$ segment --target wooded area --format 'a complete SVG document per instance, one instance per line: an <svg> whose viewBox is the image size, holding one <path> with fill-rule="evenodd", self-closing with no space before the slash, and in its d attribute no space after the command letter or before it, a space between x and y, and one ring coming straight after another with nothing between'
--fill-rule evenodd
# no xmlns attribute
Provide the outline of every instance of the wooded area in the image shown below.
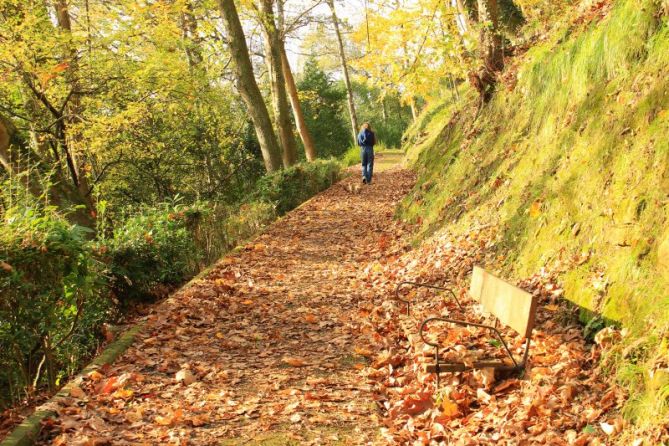
<svg viewBox="0 0 669 446"><path fill-rule="evenodd" d="M91 403L84 412L62 403L59 420L42 434L43 444L96 444L91 422L103 440L188 442L188 435L165 432L186 427L196 443L214 438L199 428L228 422L218 437L255 442L254 430L280 431L280 444L334 444L341 439L358 444L447 444L498 441L575 444L661 444L668 440L669 374L666 369L667 221L665 211L669 45L669 5L666 0L545 1L521 0L0 0L0 391L0 437L65 384L127 325L148 317L151 334L143 333L128 360L77 383L75 399ZM521 318L535 330L526 377L468 370L479 356L501 360L491 348L504 347L512 361L525 343L501 327L500 341L460 328L426 328L427 336L448 346L435 352L436 368L467 350L458 373L443 381L422 371L427 354L417 326L390 308L391 291L400 281L434 281L462 298L475 266L504 279L534 304ZM374 130L380 181L359 185L360 131L365 122ZM407 292L422 318L463 310L426 290ZM248 385L253 350L266 346L262 376L253 383L270 403L266 413ZM241 407L219 412L202 402L218 391L217 408L239 399ZM179 392L194 382L198 396L177 409ZM209 304L224 313L226 324L203 316ZM490 292L486 303L515 320ZM310 346L302 356L290 342L298 338ZM216 370L209 374L199 355L205 351ZM333 378L316 383L308 368ZM204 340L225 344L216 353ZM187 289L179 288L201 273L202 277ZM331 409L336 424L321 418ZM326 365L317 359L322 344ZM328 295L343 299L341 309ZM322 283L305 272L322 274ZM370 388L350 390L365 381Z"/></svg>

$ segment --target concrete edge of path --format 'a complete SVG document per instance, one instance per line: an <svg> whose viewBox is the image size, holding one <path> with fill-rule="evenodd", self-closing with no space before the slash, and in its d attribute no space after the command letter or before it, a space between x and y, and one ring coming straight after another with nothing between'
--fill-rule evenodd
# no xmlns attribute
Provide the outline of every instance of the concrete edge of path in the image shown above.
<svg viewBox="0 0 669 446"><path fill-rule="evenodd" d="M129 348L137 335L143 327L145 323L141 323L134 326L121 335L117 340L108 345L102 353L97 357L74 378L69 382L45 404L40 407L46 407L55 405L58 399L65 397L69 397L72 389L80 384L84 376L106 364L111 364ZM50 409L39 409L17 426L12 432L0 445L1 446L29 446L33 445L41 430L41 424L43 420L55 416L56 412Z"/></svg>
<svg viewBox="0 0 669 446"><path fill-rule="evenodd" d="M144 327L145 322L140 322L127 330L114 341L107 346L102 353L98 356L44 404L39 407L47 407L56 405L59 398L69 397L73 387L80 385L84 377L91 372L107 364L112 364L132 345L135 339ZM47 419L56 416L56 411L49 409L38 409L18 426L0 443L0 446L32 446L40 434L42 422ZM191 286L200 280L210 272L216 264L216 263L204 269L185 285L178 290L181 290Z"/></svg>

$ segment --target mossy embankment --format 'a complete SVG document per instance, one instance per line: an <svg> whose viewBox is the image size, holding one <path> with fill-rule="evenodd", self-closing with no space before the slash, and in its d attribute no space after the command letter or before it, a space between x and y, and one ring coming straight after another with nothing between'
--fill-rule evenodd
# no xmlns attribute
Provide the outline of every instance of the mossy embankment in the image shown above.
<svg viewBox="0 0 669 446"><path fill-rule="evenodd" d="M606 359L614 376L631 391L623 413L641 430L668 423L669 396L669 220L666 213L669 202L669 3L656 0L617 0L603 17L570 21L516 60L492 101L479 110L477 97L469 90L457 101L446 100L429 108L407 134L407 159L419 174L419 182L398 210L400 217L422 223L419 237L426 237L443 226L458 234L475 224L490 223L500 227L499 268L510 277L521 278L546 267L559 271L565 297L581 308L584 322L596 325L604 321L620 324L630 332Z"/></svg>

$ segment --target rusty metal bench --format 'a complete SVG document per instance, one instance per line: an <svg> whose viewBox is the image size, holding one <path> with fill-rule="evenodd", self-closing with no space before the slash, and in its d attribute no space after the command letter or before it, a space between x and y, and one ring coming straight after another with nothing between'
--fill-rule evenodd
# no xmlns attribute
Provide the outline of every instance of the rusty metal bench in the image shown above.
<svg viewBox="0 0 669 446"><path fill-rule="evenodd" d="M449 372L460 372L468 370L484 368L492 368L497 370L516 371L524 370L528 358L532 331L534 327L537 303L537 299L529 293L487 272L478 266L473 268L469 292L470 297L479 303L485 311L495 317L495 326L443 317L431 317L423 321L419 330L420 337L425 344L435 348L435 363L427 366L426 371L430 373L436 373L438 383L440 373ZM424 333L427 326L434 322L442 322L462 326L471 326L491 331L497 338L509 360L497 360L475 361L470 363L460 362L450 363L442 362L439 354L440 344L425 339ZM498 328L500 322L511 328L525 338L525 348L521 357L517 360ZM431 288L450 292L461 310L463 308L452 289L445 287L439 287L427 284L420 284L409 282L403 282L396 288L396 299L407 305L407 315L411 304L407 301L399 298L399 290L402 286L409 285Z"/></svg>

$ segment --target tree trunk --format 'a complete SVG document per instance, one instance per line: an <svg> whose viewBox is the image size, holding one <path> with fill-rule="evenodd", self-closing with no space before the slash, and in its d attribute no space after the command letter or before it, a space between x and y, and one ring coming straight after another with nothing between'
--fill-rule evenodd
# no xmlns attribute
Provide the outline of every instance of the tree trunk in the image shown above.
<svg viewBox="0 0 669 446"><path fill-rule="evenodd" d="M296 85L285 49L285 32L283 6L284 0L278 0L279 29L281 34L280 37L280 52L283 72L286 86L297 128L305 150L306 159L311 162L317 160L317 154L314 142L311 134L306 124Z"/></svg>
<svg viewBox="0 0 669 446"><path fill-rule="evenodd" d="M257 135L267 172L277 171L281 166L281 153L266 106L256 82L244 33L233 0L218 0L219 6L227 28L229 44L234 66L237 86L246 105Z"/></svg>
<svg viewBox="0 0 669 446"><path fill-rule="evenodd" d="M400 25L401 30L401 34L403 55L402 65L405 73L408 75L408 71L411 69L409 58L409 54L407 46L407 39L404 33L404 25ZM416 121L419 113L417 109L416 103L416 98L412 95L409 99L409 105L411 110L412 120ZM396 0L395 5L397 10L402 10L402 5L400 0Z"/></svg>
<svg viewBox="0 0 669 446"><path fill-rule="evenodd" d="M483 103L487 103L492 97L497 79L497 74L502 71L504 67L504 63L502 47L502 39L499 29L499 10L497 0L478 0L478 20L481 25L480 40L480 56L483 64L478 73L470 73L470 81L479 92Z"/></svg>
<svg viewBox="0 0 669 446"><path fill-rule="evenodd" d="M15 134L16 130L12 122L0 115L0 163L7 172L13 175L17 175L21 173L21 168L19 162L15 160L10 151L10 147Z"/></svg>
<svg viewBox="0 0 669 446"><path fill-rule="evenodd" d="M385 124L388 120L388 114L386 104L385 96L384 95L381 99L382 113L382 117Z"/></svg>
<svg viewBox="0 0 669 446"><path fill-rule="evenodd" d="M462 5L462 0L452 0L452 5L457 9L456 20L459 32L461 36L467 33L470 27L469 21L468 14L463 4Z"/></svg>
<svg viewBox="0 0 669 446"><path fill-rule="evenodd" d="M416 121L418 117L418 112L417 107L415 103L415 99L412 97L411 96L409 103L411 111L412 119L414 121Z"/></svg>
<svg viewBox="0 0 669 446"><path fill-rule="evenodd" d="M297 161L297 150L296 143L289 114L289 109L280 48L280 41L273 9L273 0L260 0L262 26L265 43L267 63L269 71L275 120L278 128L278 134L283 156L283 164L286 168L292 166Z"/></svg>
<svg viewBox="0 0 669 446"><path fill-rule="evenodd" d="M357 136L359 128L355 107L352 88L351 85L343 42L335 9L334 0L326 0L331 10L333 23L338 42L340 56L346 89L347 89L348 104L352 128L354 144L357 142Z"/></svg>
<svg viewBox="0 0 669 446"><path fill-rule="evenodd" d="M31 194L36 197L40 197L46 194L53 205L62 207L65 203L79 205L86 204L76 188L72 187L71 183L62 180L56 171L56 181L52 181L48 190L43 190L43 186L39 182L37 173L47 174L48 170L41 158L37 155L25 144L16 137L16 129L10 120L0 114L0 164L10 175L19 176L20 180ZM95 228L95 220L86 207L69 213L68 218L74 223L91 228Z"/></svg>
<svg viewBox="0 0 669 446"><path fill-rule="evenodd" d="M181 19L181 25L184 38L187 44L186 49L186 53L190 68L193 69L201 66L203 61L202 50L200 44L200 40L198 36L198 26L194 11L192 0L185 0L184 6Z"/></svg>
<svg viewBox="0 0 669 446"><path fill-rule="evenodd" d="M80 118L83 111L80 98L79 66L77 50L71 42L67 44L69 48L67 56L69 66L66 74L71 94L65 108L65 115L59 121L56 127L59 138L73 182L89 212L94 216L96 212L96 207L92 196L84 157L75 152L81 141L80 135L70 129ZM55 6L58 26L60 30L69 40L72 36L72 24L67 0L56 0Z"/></svg>

